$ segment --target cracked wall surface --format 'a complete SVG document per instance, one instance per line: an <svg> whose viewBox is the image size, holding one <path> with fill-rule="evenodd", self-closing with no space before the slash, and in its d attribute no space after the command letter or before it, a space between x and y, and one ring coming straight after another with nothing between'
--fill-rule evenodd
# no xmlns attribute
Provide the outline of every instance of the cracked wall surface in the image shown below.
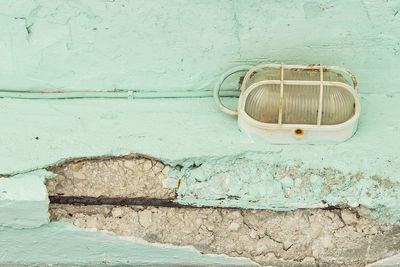
<svg viewBox="0 0 400 267"><path fill-rule="evenodd" d="M361 266L400 253L400 226L398 222L391 224L382 224L382 220L373 216L373 211L363 206L351 207L346 206L330 207L323 209L301 209L283 212L259 209L226 208L193 206L183 201L181 207L166 207L154 200L172 200L180 203L178 192L182 181L169 188L166 183L168 174L166 164L156 159L136 154L113 157L83 158L70 160L47 169L57 174L54 178L46 180L49 197L56 196L61 197L95 197L89 202L72 203L67 204L49 203L50 219L54 221L61 220L72 223L78 227L89 230L110 232L122 237L134 240L138 238L151 243L190 246L203 253L224 254L228 256L248 258L262 265L287 266L330 266L334 265ZM146 205L109 205L103 200L113 197L131 199L148 198ZM190 166L197 171L203 164L199 163ZM167 166L179 171L185 166ZM326 181L337 181L326 174ZM249 172L248 179L257 174ZM213 185L208 185L209 190L214 190ZM344 182L339 179L338 183Z"/></svg>
<svg viewBox="0 0 400 267"><path fill-rule="evenodd" d="M36 260L40 262L68 260L72 249L80 263L87 264L87 260L103 261L103 256L118 263L119 255L124 255L126 261L141 259L139 254L129 257L138 247L114 241L103 247L104 237L91 238L86 231L69 231L70 224L49 222L47 196L42 181L52 176L45 168L69 158L99 155L120 155L134 151L162 158L164 162L147 157L141 159L125 157L92 160L80 159L50 169L57 176L46 181L50 196L80 198L81 206L50 203L51 218L67 220L86 229L104 229L117 234L131 228L131 237L139 237L158 244L191 244L206 253L225 251L235 257L241 253L259 262L286 265L332 264L334 258L349 264L359 265L396 253L400 214L399 197L399 116L395 116L399 107L400 5L398 1L295 0L285 1L211 0L173 1L89 0L82 1L4 0L0 9L0 102L0 144L0 209L0 261ZM351 69L359 80L360 101L363 107L358 131L350 141L335 145L297 146L273 146L253 141L238 130L236 120L225 116L215 107L212 98L136 99L136 93L170 93L175 96L203 92L209 94L218 76L234 65L271 63L339 65ZM99 99L27 100L7 97L24 97L19 91L132 91L132 99ZM241 242L222 244L222 237L204 246L198 246L210 233L190 219L199 216L205 224L211 224L203 213L210 209L227 229L214 228L236 238ZM178 222L194 240L188 240L172 226L171 232L139 221L139 215L164 223L188 217ZM105 206L105 202L131 203L125 199L142 200L147 198L147 205ZM293 233L288 223L294 218L301 222L306 217L305 227ZM265 242L269 248L254 256L254 250L240 247L242 241L257 249ZM144 248L151 256L144 257L144 263L157 263L153 256L163 251ZM324 226L320 235L309 235L318 224L311 218L319 218ZM244 223L253 214L262 216L251 228ZM332 244L341 255L333 255L328 249ZM272 227L264 231L265 216ZM200 206L201 212L194 213L192 206ZM161 207L172 203L181 207ZM49 94L30 94L40 98ZM85 97L84 93L75 93L75 97ZM111 221L122 229L114 230ZM68 239L71 232L76 234L74 239ZM115 247L112 257L106 254ZM233 108L237 99L229 100ZM363 212L366 207L374 216ZM303 252L296 243L304 245ZM163 261L170 253L163 253ZM262 210L272 209L286 212Z"/></svg>
<svg viewBox="0 0 400 267"><path fill-rule="evenodd" d="M370 173L364 171L346 170L329 167L305 167L302 161L281 161L279 153L269 153L267 157L260 153L253 153L249 152L241 155L208 158L206 157L187 159L183 161L177 161L182 167L169 169L169 179L171 186L181 179L181 185L177 191L179 202L194 205L202 205L206 203L221 207L266 208L276 210L291 210L296 208L313 207L321 208L338 205L347 205L355 207L361 205L367 206L374 211L375 215L388 222L396 222L400 217L398 199L400 184L395 178L397 176L381 176L378 171Z"/></svg>
<svg viewBox="0 0 400 267"><path fill-rule="evenodd" d="M375 219L371 218L369 210L364 208L327 210L320 209L285 212L212 208L175 208L134 206L130 207L100 206L80 206L52 204L50 208L51 220L61 220L72 223L78 227L89 230L112 232L119 236L143 239L152 243L165 243L180 246L192 246L203 253L222 254L235 257L247 257L262 265L285 266L363 266L383 258L397 254L400 250L400 225L382 225Z"/></svg>

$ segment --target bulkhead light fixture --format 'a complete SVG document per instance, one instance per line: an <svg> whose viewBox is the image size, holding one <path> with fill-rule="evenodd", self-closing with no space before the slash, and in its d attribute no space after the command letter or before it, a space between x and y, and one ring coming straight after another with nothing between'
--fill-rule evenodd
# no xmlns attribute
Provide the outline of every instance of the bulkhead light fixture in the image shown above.
<svg viewBox="0 0 400 267"><path fill-rule="evenodd" d="M269 142L282 144L291 143L305 143L342 142L349 138L355 133L360 113L360 105L357 94L357 82L355 76L347 69L334 66L265 64L252 67L245 66L236 68L222 76L214 90L214 97L217 104L224 113L238 116L238 123L241 130L251 136L260 136ZM219 97L219 91L222 84L231 74L248 70L242 82L237 111L231 110L223 105Z"/></svg>

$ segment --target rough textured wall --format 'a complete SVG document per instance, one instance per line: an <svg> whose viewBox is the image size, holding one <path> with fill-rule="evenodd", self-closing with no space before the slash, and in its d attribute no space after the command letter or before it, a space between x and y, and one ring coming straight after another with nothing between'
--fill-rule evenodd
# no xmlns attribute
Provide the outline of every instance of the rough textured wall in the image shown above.
<svg viewBox="0 0 400 267"><path fill-rule="evenodd" d="M219 75L231 66L262 62L342 65L354 71L360 82L360 98L363 107L358 133L347 142L335 145L295 146L276 146L254 142L238 130L236 118L229 118L215 107L212 98L192 99L96 99L38 100L0 99L0 135L0 262L14 264L22 261L34 263L99 263L108 260L114 263L158 264L155 254L171 265L189 260L204 263L205 255L189 256L185 248L175 248L162 254L151 246L108 239L99 233L80 232L64 223L49 222L47 197L42 180L53 176L43 168L70 158L105 155L117 155L133 152L151 155L176 168L167 173L168 181L180 186L176 194L181 204L188 204L272 208L280 210L336 206L345 211L353 211L361 204L395 228L395 232L370 229L377 221L343 223L350 239L356 242L365 236L367 243L358 242L367 253L371 251L368 241L382 248L378 258L398 253L398 246L380 246L375 241L382 237L385 244L398 244L399 195L400 179L398 169L400 165L399 116L394 116L400 104L399 86L400 52L400 2L387 0L287 1L188 1L22 0L1 0L0 12L0 90L50 90L107 90L120 89L173 92L209 90ZM152 192L160 187L146 187L149 180L144 178L145 184L127 182L126 186ZM63 183L53 184L55 191L74 188L67 178ZM271 214L309 214L305 211L259 211ZM97 194L109 194L109 188L99 185L90 188ZM210 263L231 263L234 259L207 257ZM323 233L314 248L319 249L319 243L331 246ZM318 211L336 219L344 215L337 210L334 217L330 211ZM78 219L94 219L80 209ZM108 176L97 175L105 185L109 183ZM255 179L258 170L271 174ZM81 170L94 175L96 170L82 167ZM364 262L377 259L359 256ZM78 181L76 185L85 186L87 181ZM280 246L286 253L291 253L290 248ZM98 230L109 229L100 224ZM346 214L355 217L357 212Z"/></svg>
<svg viewBox="0 0 400 267"><path fill-rule="evenodd" d="M90 230L111 232L119 236L132 239L142 239L151 243L172 244L178 246L191 246L203 253L224 254L233 257L245 257L263 266L361 266L398 253L400 249L399 222L392 224L384 224L370 213L375 210L357 205L353 208L343 205L339 207L327 206L323 209L304 209L288 212L254 209L242 202L235 208L218 208L224 200L230 207L234 206L226 200L219 190L221 183L225 185L229 199L242 200L249 197L263 205L276 202L279 198L280 187L285 185L261 184L255 181L260 175L261 180L272 181L265 174L270 172L253 165L249 170L243 160L233 163L230 169L225 166L216 173L212 173L214 179L208 183L203 192L199 189L192 197L212 206L195 206L185 204L185 193L180 190L187 184L193 185L192 189L201 184L201 167L210 163L193 163L191 171L182 176L181 180L166 188L167 166L162 161L143 155L132 154L120 157L102 157L73 159L46 169L56 174L54 178L45 181L50 201L49 208L50 220L54 221L61 220L72 223L77 227ZM232 171L240 168L247 169L247 184L240 185L244 189L252 187L252 191L242 192L232 195L231 189L235 190L235 182L228 183L238 177ZM331 171L323 176L327 181L326 185L318 186L338 193L333 189L332 184L339 183L344 184L345 177L334 179ZM295 177L298 170L278 171L282 176ZM304 188L308 188L306 180L316 180L308 174L302 175ZM214 160L215 165L223 165L221 160ZM197 177L196 181L192 181L190 173ZM218 202L211 201L219 196ZM205 196L204 191L209 191L209 195ZM175 167L184 170L185 166ZM265 202L264 197L271 198ZM305 197L302 205L306 205ZM258 190L261 194L255 195Z"/></svg>
<svg viewBox="0 0 400 267"><path fill-rule="evenodd" d="M395 0L369 0L349 1L345 0L257 1L240 0L230 1L195 0L191 1L175 0L136 1L128 0L19 0L2 0L0 14L0 88L10 90L41 90L45 89L60 90L132 89L149 91L206 89L229 67L243 63L271 62L298 63L302 64L315 63L347 66L359 77L361 92L391 92L398 91L400 80L396 74L400 69L400 2Z"/></svg>

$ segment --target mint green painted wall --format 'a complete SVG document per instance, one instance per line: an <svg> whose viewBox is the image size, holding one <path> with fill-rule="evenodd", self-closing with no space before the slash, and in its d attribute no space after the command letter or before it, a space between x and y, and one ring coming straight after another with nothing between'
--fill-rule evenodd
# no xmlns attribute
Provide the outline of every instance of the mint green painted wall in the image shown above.
<svg viewBox="0 0 400 267"><path fill-rule="evenodd" d="M48 211L48 201L46 188L44 184L44 178L52 178L55 174L42 170L24 173L8 178L0 178L0 265L7 264L13 265L18 264L26 264L31 265L44 264L91 265L97 266L106 264L114 266L128 265L133 266L151 266L163 264L167 265L204 264L213 266L217 265L238 266L252 266L254 265L249 259L227 257L223 255L204 255L188 247L183 248L165 245L154 245L137 240L133 241L122 240L111 234L89 232L78 229L72 225L62 222L49 222Z"/></svg>
<svg viewBox="0 0 400 267"><path fill-rule="evenodd" d="M53 177L55 174L42 170L19 174L9 178L0 178L0 228L4 227L20 229L25 228L34 228L49 223L48 212L48 204L47 191L44 184L44 179Z"/></svg>
<svg viewBox="0 0 400 267"><path fill-rule="evenodd" d="M217 266L221 264L225 266L257 266L249 260L242 258L230 258L219 255L204 255L196 252L188 248L183 248L163 246L157 246L149 244L139 243L119 239L112 234L88 232L78 229L71 225L63 222L53 222L34 229L0 229L0 264L25 264L34 266L39 264L44 265L59 264L63 265L82 266L157 266L163 265L170 266L193 264L201 264L213 266Z"/></svg>
<svg viewBox="0 0 400 267"><path fill-rule="evenodd" d="M377 215L385 214L384 221L393 223L400 218L400 178L399 174L400 158L400 117L396 116L400 101L400 95L367 94L359 96L363 109L357 134L347 141L339 144L301 145L271 145L264 142L255 142L239 131L236 118L225 115L217 109L212 98L174 99L117 99L41 100L0 99L0 125L13 125L0 129L0 174L15 174L43 168L69 158L106 155L118 155L131 152L141 153L156 157L172 165L180 164L185 167L180 173L172 170L168 173L171 186L176 186L178 178L183 180L179 193L179 201L199 205L215 205L286 210L300 207L305 208L321 207L321 200L325 200L328 205L362 205L375 210ZM300 175L311 169L315 175L306 186L291 188L296 179L279 179L274 174L277 170L276 165L286 167L300 166ZM327 191L321 189L327 178L338 182ZM228 195L242 195L241 200L229 199ZM221 173L229 173L230 180L220 177ZM289 190L295 191L290 197L285 192ZM198 165L202 164L200 168L190 168L193 164ZM228 198L222 202L217 200L222 197ZM253 204L247 200L259 200ZM359 176L359 181L353 176Z"/></svg>
<svg viewBox="0 0 400 267"><path fill-rule="evenodd" d="M86 233L61 223L48 223L46 196L43 180L49 174L41 170L45 167L72 157L107 155L136 152L158 157L172 164L190 165L199 162L205 166L192 172L183 169L187 177L180 190L180 202L195 204L214 204L222 188L213 184L216 171L214 160L232 173L231 189L250 193L249 197L260 197L259 208L276 208L270 200L277 201L279 210L287 210L298 204L306 208L317 207L323 198L330 204L360 204L375 209L377 217L384 214L386 223L400 219L399 197L400 179L398 174L400 144L398 107L400 103L400 48L400 0L306 0L268 1L156 0L152 1L114 0L2 0L0 8L0 90L100 90L129 89L146 91L179 92L191 90L210 90L219 75L232 66L262 62L307 64L314 63L344 66L353 71L359 80L363 110L357 135L343 144L310 146L275 146L253 142L237 129L236 119L222 114L215 106L212 99L126 100L97 99L65 100L30 100L0 99L0 126L0 154L0 174L20 174L12 178L0 178L0 263L28 262L41 263L69 263L63 259L84 263L100 263L105 258L114 263L159 263L159 259L147 255L161 255L172 264L183 262L186 256L196 262L233 263L231 259L202 256L183 249L160 251L148 245L142 246L97 233ZM283 191L291 181L276 181L268 175L259 180L257 188L246 180L245 171L261 165L266 174L274 168L264 166L266 162L290 165L301 164L304 169L311 168L318 170L333 168L345 174L362 173L363 177L359 183L348 182L335 188L332 193L326 194L319 189L323 179L315 177L303 195L286 198ZM234 161L244 158L252 161L242 170L232 168ZM372 178L375 174L391 184L387 189ZM183 173L169 172L170 183L175 183ZM88 254L81 255L81 246L71 250L76 243L90 247ZM197 202L189 198L194 189L203 197ZM263 200L262 195L269 190L275 185L274 200L269 195ZM250 207L232 200L226 206ZM199 178L205 182L200 185L190 183ZM108 250L116 247L124 252ZM214 191L204 190L211 185ZM124 261L117 260L123 253Z"/></svg>
<svg viewBox="0 0 400 267"><path fill-rule="evenodd" d="M125 89L167 91L209 89L220 74L232 66L244 63L275 62L308 64L315 63L344 66L355 72L360 81L360 92L399 92L400 79L397 74L400 70L400 2L396 0L325 0L275 1L238 0L232 1L195 0L174 0L134 1L128 0L60 0L56 1L38 0L2 0L0 12L0 90L95 90Z"/></svg>

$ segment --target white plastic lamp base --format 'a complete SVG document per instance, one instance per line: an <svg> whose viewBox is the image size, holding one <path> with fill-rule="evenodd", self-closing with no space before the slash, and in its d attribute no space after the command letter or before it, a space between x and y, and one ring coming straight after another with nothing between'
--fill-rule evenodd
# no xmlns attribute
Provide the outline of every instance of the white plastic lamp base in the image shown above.
<svg viewBox="0 0 400 267"><path fill-rule="evenodd" d="M304 144L335 143L342 142L353 136L357 129L358 120L356 119L349 121L345 124L339 126L323 127L310 127L310 125L287 125L279 127L259 127L250 123L244 117L239 115L238 118L238 123L241 131L248 135L251 139L256 140L260 137L265 140L272 143L277 144L304 143Z"/></svg>
<svg viewBox="0 0 400 267"><path fill-rule="evenodd" d="M248 66L238 67L224 75L214 89L214 99L222 111L230 115L237 115L240 129L254 140L261 138L271 143L279 144L300 143L310 144L342 142L353 136L357 129L360 107L357 92L357 82L355 76L349 71L343 68L330 66L314 66L265 64L249 68ZM237 111L231 110L223 106L219 98L219 89L224 80L232 74L237 72L245 70L249 70L243 80ZM341 74L345 74L351 79L345 79Z"/></svg>

